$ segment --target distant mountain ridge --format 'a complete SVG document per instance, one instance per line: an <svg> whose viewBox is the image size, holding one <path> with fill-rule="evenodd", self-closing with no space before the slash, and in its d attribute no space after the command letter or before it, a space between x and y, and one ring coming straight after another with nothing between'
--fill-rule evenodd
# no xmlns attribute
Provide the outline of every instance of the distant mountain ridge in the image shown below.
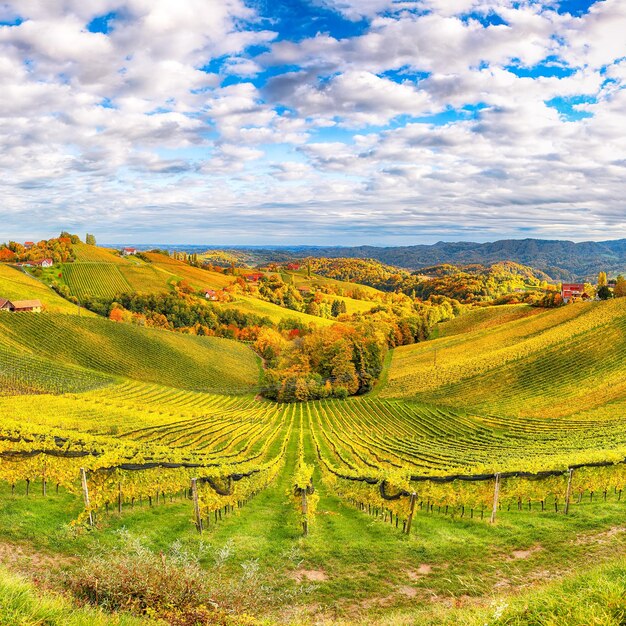
<svg viewBox="0 0 626 626"><path fill-rule="evenodd" d="M315 247L315 256L359 258L372 258L387 264L414 270L433 265L445 263L460 265L476 263L486 265L504 261L511 261L542 270L554 279L563 280L595 278L600 270L611 274L626 273L626 239L597 242L590 241L578 243L560 240L523 239L519 240L502 240L485 243L463 242L439 242L429 245L386 247L367 246L351 247ZM312 250L299 250L292 248L297 256L309 256Z"/></svg>
<svg viewBox="0 0 626 626"><path fill-rule="evenodd" d="M577 243L565 240L545 240L528 238L499 240L485 243L467 242L438 242L434 244L381 247L369 245L349 247L335 246L232 246L168 245L157 246L166 249L193 252L199 252L208 248L234 251L247 263L284 262L292 258L317 257L374 259L386 264L412 270L446 263L457 265L477 264L486 265L506 261L511 261L541 270L556 280L575 280L594 279L601 270L612 276L621 273L626 274L626 239L610 240L598 242L590 241ZM149 249L156 246L138 245L137 249Z"/></svg>

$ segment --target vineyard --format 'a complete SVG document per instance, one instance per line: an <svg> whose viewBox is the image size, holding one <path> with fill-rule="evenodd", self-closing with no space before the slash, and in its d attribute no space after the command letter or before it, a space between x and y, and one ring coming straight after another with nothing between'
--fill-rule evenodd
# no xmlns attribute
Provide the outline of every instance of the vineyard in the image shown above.
<svg viewBox="0 0 626 626"><path fill-rule="evenodd" d="M367 588L380 573L374 559L383 557L384 569L405 568L425 550L436 550L428 534L463 535L469 543L483 541L487 552L500 542L520 540L523 528L559 528L553 538L546 529L543 542L558 545L577 528L591 528L598 520L621 519L626 485L626 432L623 427L626 318L617 301L540 312L511 308L498 316L479 314L433 341L395 350L387 383L377 395L285 405L255 398L259 371L255 355L246 347L231 341L181 335L73 315L0 315L0 415L0 478L7 487L2 497L16 503L68 498L73 503L63 519L73 527L88 527L103 536L122 525L149 527L149 520L158 515L159 529L187 542L206 536L217 542L236 542L242 558L254 558L259 548L270 571L287 566L283 556L298 547L315 568L343 571L330 547L351 562L353 545L372 571L349 574ZM336 579L320 583L325 593L336 593L339 604L363 592L339 589ZM444 590L452 574L442 569L429 584ZM414 600L396 592L398 607ZM477 593L494 581L486 572ZM411 589L421 589L421 577L408 581ZM468 593L462 584L452 594Z"/></svg>
<svg viewBox="0 0 626 626"><path fill-rule="evenodd" d="M22 300L39 299L47 310L51 312L68 313L72 313L76 311L76 306L72 304L23 271L0 263L0 298L12 300Z"/></svg>
<svg viewBox="0 0 626 626"><path fill-rule="evenodd" d="M103 319L61 315L5 315L0 318L0 329L6 341L37 356L107 374L144 381L160 383L183 389L209 390L242 393L256 387L259 375L258 360L252 351L242 344L218 338L191 336L124 324L118 324Z"/></svg>
<svg viewBox="0 0 626 626"><path fill-rule="evenodd" d="M469 408L480 414L544 417L561 417L599 408L610 402L619 404L624 398L623 376L626 347L626 321L622 302L616 300L611 302L574 305L521 318L493 329L481 329L395 350L388 377L388 385L380 394L387 397L409 397L432 404ZM614 410L616 416L622 416L617 405Z"/></svg>
<svg viewBox="0 0 626 626"><path fill-rule="evenodd" d="M77 262L69 264L62 265L62 275L72 294L80 300L88 296L99 297L113 297L118 293L131 292L131 287L116 265L105 263L84 263Z"/></svg>

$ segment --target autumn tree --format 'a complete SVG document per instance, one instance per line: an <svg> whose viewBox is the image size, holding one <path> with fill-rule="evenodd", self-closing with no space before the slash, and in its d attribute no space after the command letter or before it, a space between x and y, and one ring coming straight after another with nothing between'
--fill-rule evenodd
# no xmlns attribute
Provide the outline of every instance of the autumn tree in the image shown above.
<svg viewBox="0 0 626 626"><path fill-rule="evenodd" d="M598 274L598 283L597 281L598 288L606 286L608 286L608 281L606 272L603 271Z"/></svg>
<svg viewBox="0 0 626 626"><path fill-rule="evenodd" d="M621 297L626 297L626 278L621 274L617 276L616 283L614 289L614 297L618 298Z"/></svg>

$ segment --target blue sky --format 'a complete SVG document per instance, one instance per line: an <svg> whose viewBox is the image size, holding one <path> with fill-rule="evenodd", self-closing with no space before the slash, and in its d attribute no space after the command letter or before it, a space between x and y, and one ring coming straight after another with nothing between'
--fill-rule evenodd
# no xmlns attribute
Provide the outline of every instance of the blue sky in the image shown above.
<svg viewBox="0 0 626 626"><path fill-rule="evenodd" d="M61 3L0 1L0 73L5 95L0 101L0 163L5 174L0 182L0 240L44 237L63 229L94 232L101 241L233 244L405 244L452 240L488 240L531 236L580 240L626 237L626 212L622 204L626 146L622 120L626 112L626 6L618 0L531 1L527 0L239 0L209 4L202 0L71 0Z"/></svg>

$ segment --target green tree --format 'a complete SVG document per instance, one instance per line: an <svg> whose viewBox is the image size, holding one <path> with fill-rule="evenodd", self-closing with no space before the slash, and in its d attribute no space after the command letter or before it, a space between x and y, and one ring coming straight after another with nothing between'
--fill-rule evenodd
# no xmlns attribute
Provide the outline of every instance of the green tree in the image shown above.
<svg viewBox="0 0 626 626"><path fill-rule="evenodd" d="M85 243L89 245L96 245L96 239L94 235L92 234L87 233L85 237Z"/></svg>
<svg viewBox="0 0 626 626"><path fill-rule="evenodd" d="M597 291L597 295L600 300L607 300L613 297L613 294L607 285L602 285Z"/></svg>

